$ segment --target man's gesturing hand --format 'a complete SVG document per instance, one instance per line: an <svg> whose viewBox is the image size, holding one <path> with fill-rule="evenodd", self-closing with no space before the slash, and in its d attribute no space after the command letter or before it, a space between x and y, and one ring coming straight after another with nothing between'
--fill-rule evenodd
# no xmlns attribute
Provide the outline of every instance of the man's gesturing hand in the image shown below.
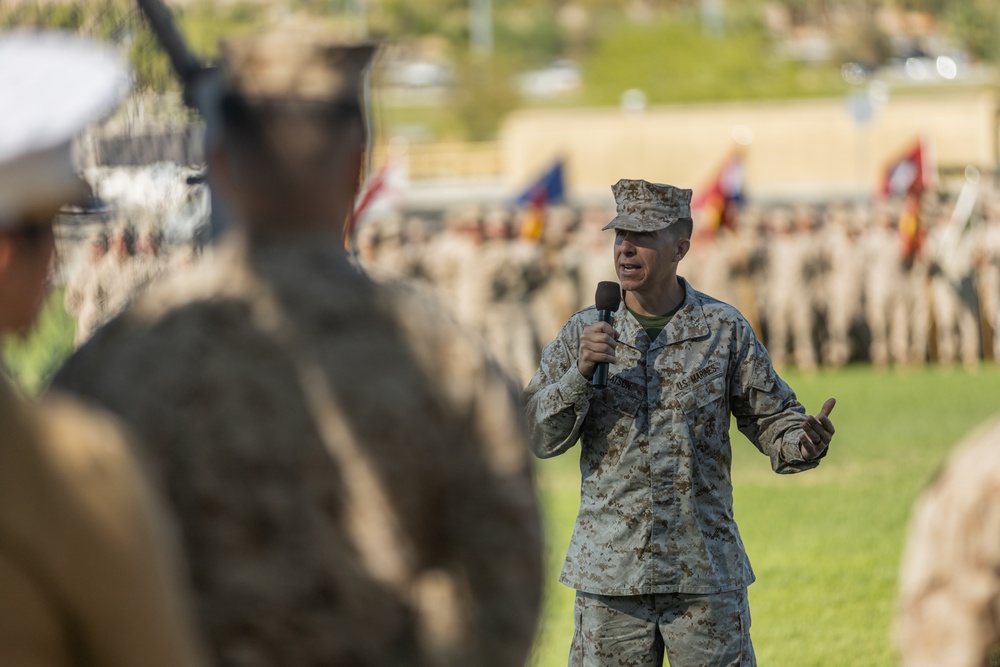
<svg viewBox="0 0 1000 667"><path fill-rule="evenodd" d="M809 416L803 421L802 426L804 432L800 437L799 441L801 453L804 459L809 460L816 458L825 451L832 439L835 429L829 417L836 403L836 398L830 398L825 402L817 416Z"/></svg>
<svg viewBox="0 0 1000 667"><path fill-rule="evenodd" d="M589 381L593 379L597 363L604 362L611 364L616 362L615 350L616 334L612 326L605 322L597 322L596 324L586 327L580 337L580 343L578 361L578 368L581 374Z"/></svg>

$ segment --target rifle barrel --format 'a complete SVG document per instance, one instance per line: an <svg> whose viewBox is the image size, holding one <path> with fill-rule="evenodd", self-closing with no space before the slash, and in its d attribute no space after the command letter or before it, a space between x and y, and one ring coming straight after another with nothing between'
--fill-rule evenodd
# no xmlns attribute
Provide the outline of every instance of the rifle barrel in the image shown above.
<svg viewBox="0 0 1000 667"><path fill-rule="evenodd" d="M187 45L181 33L177 28L170 10L162 0L136 0L139 7L145 16L156 38L167 53L172 66L185 89L201 71L205 69L205 65L194 55Z"/></svg>

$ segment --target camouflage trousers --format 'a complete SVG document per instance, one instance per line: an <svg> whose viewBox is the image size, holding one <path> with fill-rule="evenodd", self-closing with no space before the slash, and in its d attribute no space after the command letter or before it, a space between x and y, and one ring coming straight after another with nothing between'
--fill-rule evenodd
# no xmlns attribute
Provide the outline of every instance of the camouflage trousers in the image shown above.
<svg viewBox="0 0 1000 667"><path fill-rule="evenodd" d="M575 607L575 629L569 661L569 667L662 667L665 653L671 667L756 667L756 661L750 637L750 615L746 592L745 588L714 595L668 594L654 594L631 596L610 596L577 592Z"/></svg>

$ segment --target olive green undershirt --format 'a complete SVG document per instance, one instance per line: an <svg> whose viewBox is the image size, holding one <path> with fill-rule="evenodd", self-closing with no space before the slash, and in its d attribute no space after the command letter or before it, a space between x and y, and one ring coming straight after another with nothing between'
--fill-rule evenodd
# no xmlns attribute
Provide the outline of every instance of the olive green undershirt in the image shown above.
<svg viewBox="0 0 1000 667"><path fill-rule="evenodd" d="M648 335L650 340L655 340L663 329L671 320L684 304L684 298L676 307L666 314L658 316L650 316L640 315L626 305L628 310Z"/></svg>

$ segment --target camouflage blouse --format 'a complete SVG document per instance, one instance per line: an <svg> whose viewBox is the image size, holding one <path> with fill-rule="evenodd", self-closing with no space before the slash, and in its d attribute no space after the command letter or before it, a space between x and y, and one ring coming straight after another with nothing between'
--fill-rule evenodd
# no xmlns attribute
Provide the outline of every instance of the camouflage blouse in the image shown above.
<svg viewBox="0 0 1000 667"><path fill-rule="evenodd" d="M731 474L730 413L736 417L739 429L768 457L777 473L795 473L818 466L818 460L804 461L797 445L805 412L788 385L775 372L765 349L738 310L694 290L685 281L686 303L653 342L622 304L613 319L622 345L618 345L606 388L595 390L576 368L580 333L598 319L594 307L576 313L543 353L540 367L526 390L526 410L535 453L542 459L562 454L580 441L581 505L560 581L581 591L609 595L664 593L711 594L752 584L754 576L734 519Z"/></svg>

